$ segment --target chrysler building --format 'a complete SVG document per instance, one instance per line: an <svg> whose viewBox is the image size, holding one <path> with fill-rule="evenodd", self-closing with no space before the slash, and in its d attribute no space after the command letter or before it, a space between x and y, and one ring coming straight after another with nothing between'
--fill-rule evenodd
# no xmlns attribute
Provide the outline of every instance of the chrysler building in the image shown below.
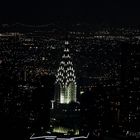
<svg viewBox="0 0 140 140"><path fill-rule="evenodd" d="M71 60L71 58L68 47L69 43L70 42L66 41L65 44L64 52L59 67L57 71L56 78L56 88L57 88L56 90L55 101L60 104L69 104L71 102L76 102L76 93L77 89L75 73L73 66L73 64Z"/></svg>

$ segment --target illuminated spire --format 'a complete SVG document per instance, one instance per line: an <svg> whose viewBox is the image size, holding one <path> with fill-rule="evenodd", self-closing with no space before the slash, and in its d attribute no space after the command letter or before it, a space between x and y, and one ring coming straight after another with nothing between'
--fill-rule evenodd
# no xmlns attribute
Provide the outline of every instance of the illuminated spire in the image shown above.
<svg viewBox="0 0 140 140"><path fill-rule="evenodd" d="M57 84L59 89L56 89L60 92L57 93L57 97L56 97L57 102L67 104L73 101L74 102L76 102L76 91L77 87L76 82L75 72L73 68L73 63L72 65L71 57L69 53L69 49L66 47L70 44L69 43L67 40L65 43L66 48L65 46L63 57L62 55L62 62L61 60L60 65L57 72L56 79L56 84Z"/></svg>

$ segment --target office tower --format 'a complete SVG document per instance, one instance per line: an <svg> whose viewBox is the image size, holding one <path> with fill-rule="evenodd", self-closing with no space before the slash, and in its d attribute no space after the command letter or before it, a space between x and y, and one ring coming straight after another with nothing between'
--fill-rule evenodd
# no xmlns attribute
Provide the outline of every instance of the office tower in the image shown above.
<svg viewBox="0 0 140 140"><path fill-rule="evenodd" d="M76 96L77 92L77 88L75 72L73 66L72 59L70 55L69 49L68 47L69 44L66 40L65 44L64 53L62 56L62 59L59 66L58 71L57 69L56 79L55 86L56 84L54 99L52 102L51 113L51 118L50 127L51 131L57 133L61 133L69 135L73 134L75 135L79 134L79 123L80 123L79 119L80 107L78 102L77 104L77 100Z"/></svg>

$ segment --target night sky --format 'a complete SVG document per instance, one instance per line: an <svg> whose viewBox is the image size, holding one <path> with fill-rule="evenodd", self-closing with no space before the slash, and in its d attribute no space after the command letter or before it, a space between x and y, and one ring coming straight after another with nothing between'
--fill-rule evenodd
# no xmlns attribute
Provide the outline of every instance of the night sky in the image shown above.
<svg viewBox="0 0 140 140"><path fill-rule="evenodd" d="M115 24L140 24L140 7L139 9L140 4L134 0L131 0L131 2L127 0L93 0L89 1L87 0L83 1L77 0L68 0L40 0L36 1L31 0L25 1L17 0L19 1L9 0L10 1L3 0L3 3L1 0L0 7L0 23L12 23L19 22L33 24L44 24L52 21L56 21L60 20L69 21L74 22L72 21L81 22L79 21L86 22L91 22Z"/></svg>

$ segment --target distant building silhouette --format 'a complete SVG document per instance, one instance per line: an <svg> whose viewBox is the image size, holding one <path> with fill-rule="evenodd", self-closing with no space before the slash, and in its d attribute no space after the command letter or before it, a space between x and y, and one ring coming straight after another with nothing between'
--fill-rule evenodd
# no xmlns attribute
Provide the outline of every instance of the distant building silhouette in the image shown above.
<svg viewBox="0 0 140 140"><path fill-rule="evenodd" d="M130 131L135 132L139 132L140 130L140 128L138 124L140 123L140 83L139 85L140 81L140 46L137 44L122 43L122 66L121 81L122 85L121 86L121 108L121 119L124 129Z"/></svg>

